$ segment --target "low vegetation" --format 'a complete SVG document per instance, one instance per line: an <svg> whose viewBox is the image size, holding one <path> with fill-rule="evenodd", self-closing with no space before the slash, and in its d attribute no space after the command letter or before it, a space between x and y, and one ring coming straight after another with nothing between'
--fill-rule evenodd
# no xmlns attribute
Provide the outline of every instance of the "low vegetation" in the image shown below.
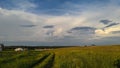
<svg viewBox="0 0 120 68"><path fill-rule="evenodd" d="M120 46L88 46L86 47L76 47L60 48L51 50L43 51L26 51L20 52L8 51L4 51L0 52L0 68L120 68Z"/></svg>

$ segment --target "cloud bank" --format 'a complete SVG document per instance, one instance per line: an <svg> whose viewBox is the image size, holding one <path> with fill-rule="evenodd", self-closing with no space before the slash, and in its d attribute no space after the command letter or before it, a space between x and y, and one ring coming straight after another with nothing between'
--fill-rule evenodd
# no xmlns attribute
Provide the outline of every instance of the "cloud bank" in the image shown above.
<svg viewBox="0 0 120 68"><path fill-rule="evenodd" d="M76 4L72 3L62 4L65 5L72 5L69 9L77 9L75 10L65 10L66 13L60 14L61 15L44 14L38 13L40 14L32 13L30 12L30 8L35 8L39 6L27 1L19 3L19 5L18 3L19 9L23 9L24 10L12 9L11 10L4 8L0 8L0 40L3 41L29 41L48 42L56 42L67 43L72 42L78 44L88 44L95 43L104 44L106 43L102 40L105 39L109 42L109 38L113 39L111 38L119 37L120 35L120 19L119 13L120 11L118 2L117 3L117 0L113 1L109 1L106 5L99 4L95 4L95 6L91 4L89 6ZM120 38L118 38L115 40L119 42ZM67 9L68 8L64 8L65 9ZM102 43L99 43L100 41ZM63 10L63 8L62 9L60 10ZM29 9L29 13L28 11ZM80 6L82 7L79 7ZM26 27L28 28L25 28ZM98 41L99 39L99 42ZM111 43L111 40L110 41ZM114 44L114 41L113 42Z"/></svg>

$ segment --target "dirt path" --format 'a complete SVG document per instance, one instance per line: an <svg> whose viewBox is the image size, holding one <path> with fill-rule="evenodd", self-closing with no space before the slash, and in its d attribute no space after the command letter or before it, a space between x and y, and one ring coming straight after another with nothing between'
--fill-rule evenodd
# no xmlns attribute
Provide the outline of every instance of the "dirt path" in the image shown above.
<svg viewBox="0 0 120 68"><path fill-rule="evenodd" d="M54 63L55 54L54 53L51 53L52 54L46 55L45 57L42 58L40 60L31 66L31 68L41 68L42 67L42 68L52 68ZM42 66L39 67L39 65L42 65ZM49 60L47 60L48 58ZM46 62L46 60L48 61ZM44 65L43 63L45 63ZM43 64L43 65L42 64Z"/></svg>
<svg viewBox="0 0 120 68"><path fill-rule="evenodd" d="M50 62L46 64L44 68L52 68L54 64L55 53L54 55L53 53L53 55L49 61Z"/></svg>
<svg viewBox="0 0 120 68"><path fill-rule="evenodd" d="M45 60L45 59L51 54L47 55L42 58L31 66L31 68L33 68Z"/></svg>

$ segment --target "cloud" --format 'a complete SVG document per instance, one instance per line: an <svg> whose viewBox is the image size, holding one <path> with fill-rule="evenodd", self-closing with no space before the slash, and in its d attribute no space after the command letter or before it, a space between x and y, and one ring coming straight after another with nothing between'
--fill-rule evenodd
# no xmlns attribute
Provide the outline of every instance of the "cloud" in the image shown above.
<svg viewBox="0 0 120 68"><path fill-rule="evenodd" d="M46 32L46 35L51 36L53 36L54 31L52 30L50 30Z"/></svg>
<svg viewBox="0 0 120 68"><path fill-rule="evenodd" d="M35 27L37 25L19 25L22 27Z"/></svg>
<svg viewBox="0 0 120 68"><path fill-rule="evenodd" d="M90 5L89 3L89 6L82 5L84 7L78 7L81 6L80 4L75 5L70 3L71 7L71 9L77 9L75 10L71 10L71 14L68 10L67 12L67 8L64 8L66 13L66 14L57 15L47 14L39 14L31 13L27 11L13 9L11 10L1 8L0 11L0 40L19 41L31 41L50 42L57 42L61 41L62 43L67 42L67 43L72 42L79 43L84 41L86 43L92 42L96 42L96 38L100 40L102 40L102 38L113 37L118 37L120 36L119 32L116 31L120 31L120 24L116 23L112 23L115 21L115 22L119 22L119 11L120 13L119 5L110 3L106 5L100 5L94 4L96 5ZM34 5L32 8L32 6L30 7L23 7L26 9L34 8ZM33 27L35 28L30 28L28 29L23 27ZM19 27L20 25L21 27ZM24 25L21 25L22 24Z"/></svg>
<svg viewBox="0 0 120 68"><path fill-rule="evenodd" d="M119 24L120 23L112 23L108 25L104 28L106 28L111 27Z"/></svg>
<svg viewBox="0 0 120 68"><path fill-rule="evenodd" d="M120 27L119 29L120 25L118 24L104 29L96 29L95 31L96 35L106 38L104 37L108 37L119 36L120 34L116 33L113 33L118 31L119 33L120 29Z"/></svg>
<svg viewBox="0 0 120 68"><path fill-rule="evenodd" d="M100 20L101 23L106 24L108 24L113 21L107 20Z"/></svg>
<svg viewBox="0 0 120 68"><path fill-rule="evenodd" d="M115 34L120 34L120 31L113 31L110 33Z"/></svg>
<svg viewBox="0 0 120 68"><path fill-rule="evenodd" d="M83 31L95 30L95 28L93 27L75 27L70 30L85 30Z"/></svg>
<svg viewBox="0 0 120 68"><path fill-rule="evenodd" d="M54 26L52 25L45 25L47 26L43 26L43 28L54 28Z"/></svg>
<svg viewBox="0 0 120 68"><path fill-rule="evenodd" d="M96 29L98 30L95 30L95 33L100 35L104 35L109 34L109 32L105 30L100 29Z"/></svg>
<svg viewBox="0 0 120 68"><path fill-rule="evenodd" d="M82 27L77 27L71 28L68 32L67 30L68 35L66 36L71 36L72 38L70 39L74 38L75 39L87 41L93 38L94 37L96 28L92 27L84 26L80 26ZM86 40L86 38L87 38L87 39Z"/></svg>
<svg viewBox="0 0 120 68"><path fill-rule="evenodd" d="M92 33L93 35L96 28L92 27L82 26L80 27L75 27L71 29L68 31L67 32L67 33L75 35L80 35L83 36L85 34L86 35L90 35L90 37ZM83 35L82 35L82 34L83 34Z"/></svg>
<svg viewBox="0 0 120 68"><path fill-rule="evenodd" d="M12 9L25 11L29 11L35 8L37 8L37 5L29 0L23 0L25 1L17 0L12 0L13 1L11 1L13 5L14 3L14 7Z"/></svg>

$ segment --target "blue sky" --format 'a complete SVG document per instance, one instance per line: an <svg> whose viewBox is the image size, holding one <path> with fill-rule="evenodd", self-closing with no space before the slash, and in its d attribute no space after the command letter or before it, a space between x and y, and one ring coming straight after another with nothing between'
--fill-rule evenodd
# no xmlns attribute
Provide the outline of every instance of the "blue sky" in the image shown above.
<svg viewBox="0 0 120 68"><path fill-rule="evenodd" d="M99 45L112 44L120 44L119 42L120 38L120 14L119 16L120 10L120 1L118 0L1 0L0 3L0 39L1 43L14 42L13 44L16 42L32 42L37 43L37 45L62 45L86 45L95 44ZM24 43L20 43L18 44L22 44Z"/></svg>
<svg viewBox="0 0 120 68"><path fill-rule="evenodd" d="M42 13L53 14L63 14L67 12L68 11L78 10L78 8L74 6L71 5L77 5L82 6L79 10L85 9L87 6L95 4L93 5L106 5L111 1L107 0L91 0L93 1L89 0L1 0L0 3L1 8L4 8L12 10L13 9L17 9L24 10L24 9L28 11L29 12L38 13L38 14ZM27 5L28 3L32 5ZM21 6L24 4L24 7Z"/></svg>

